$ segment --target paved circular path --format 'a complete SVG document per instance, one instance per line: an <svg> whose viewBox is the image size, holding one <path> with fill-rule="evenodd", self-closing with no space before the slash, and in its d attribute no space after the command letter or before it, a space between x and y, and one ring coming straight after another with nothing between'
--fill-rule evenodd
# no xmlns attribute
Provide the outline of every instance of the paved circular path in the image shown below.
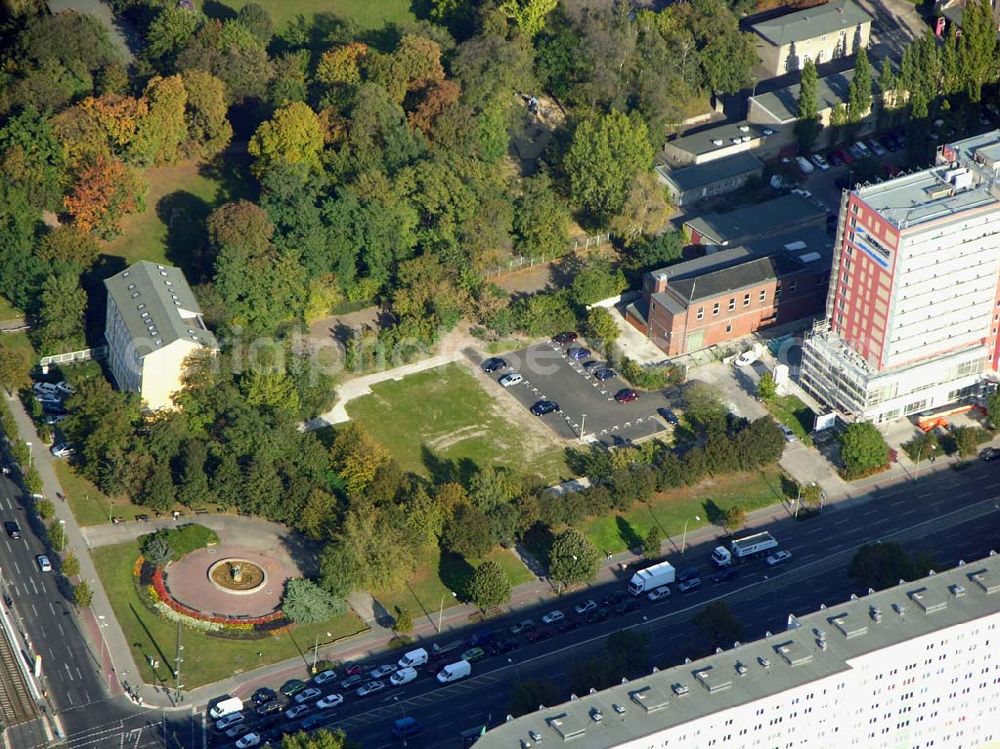
<svg viewBox="0 0 1000 749"><path fill-rule="evenodd" d="M209 614L232 616L261 616L270 613L279 607L286 579L302 576L297 567L286 554L279 552L263 552L258 549L223 542L211 548L197 550L183 557L180 561L170 564L165 573L165 584L172 596L185 606ZM259 565L267 571L267 584L259 591L251 594L235 595L223 592L213 585L208 576L208 569L216 561L232 557L241 558Z"/></svg>

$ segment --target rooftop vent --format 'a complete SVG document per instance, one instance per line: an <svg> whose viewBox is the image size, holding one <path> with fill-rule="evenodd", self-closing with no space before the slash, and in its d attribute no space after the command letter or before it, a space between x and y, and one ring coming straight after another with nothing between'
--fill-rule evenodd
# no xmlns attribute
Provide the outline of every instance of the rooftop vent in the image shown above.
<svg viewBox="0 0 1000 749"><path fill-rule="evenodd" d="M616 713L620 715L624 715L627 711L626 707L617 703L612 704L613 709Z"/></svg>
<svg viewBox="0 0 1000 749"><path fill-rule="evenodd" d="M744 676L748 673L748 669L746 665L739 661L737 661L735 665L735 669L738 675Z"/></svg>
<svg viewBox="0 0 1000 749"><path fill-rule="evenodd" d="M733 137L729 140L734 144L739 144L742 140L738 137Z"/></svg>
<svg viewBox="0 0 1000 749"><path fill-rule="evenodd" d="M897 603L893 603L892 606L893 611L901 618L905 618L905 614L906 610L905 607Z"/></svg>
<svg viewBox="0 0 1000 749"><path fill-rule="evenodd" d="M164 270L164 266L158 264L157 267L160 271Z"/></svg>
<svg viewBox="0 0 1000 749"><path fill-rule="evenodd" d="M767 670L771 668L771 663L769 659L760 655L757 660L761 667Z"/></svg>
<svg viewBox="0 0 1000 749"><path fill-rule="evenodd" d="M633 692L629 695L635 703L643 708L645 712L650 713L667 707L668 701L664 694L654 687L649 686Z"/></svg>
<svg viewBox="0 0 1000 749"><path fill-rule="evenodd" d="M535 742L539 742L542 741L542 735L538 732L534 730L529 730L528 734L530 739Z"/></svg>
<svg viewBox="0 0 1000 749"><path fill-rule="evenodd" d="M566 741L579 737L585 734L586 728L574 717L566 713L548 720L549 725Z"/></svg>
<svg viewBox="0 0 1000 749"><path fill-rule="evenodd" d="M589 715L594 722L599 723L603 720L603 714L599 707L595 706L590 709Z"/></svg>
<svg viewBox="0 0 1000 749"><path fill-rule="evenodd" d="M137 310L142 310L146 307L145 303L141 303L137 305Z"/></svg>
<svg viewBox="0 0 1000 749"><path fill-rule="evenodd" d="M751 138L749 135L745 135L740 137L741 142L745 143L750 142Z"/></svg>
<svg viewBox="0 0 1000 749"><path fill-rule="evenodd" d="M745 124L740 126L739 125L739 130L744 133L750 132L749 131L749 126Z"/></svg>
<svg viewBox="0 0 1000 749"><path fill-rule="evenodd" d="M166 284L164 285L171 286L172 286L172 282L168 280L167 280L163 282Z"/></svg>
<svg viewBox="0 0 1000 749"><path fill-rule="evenodd" d="M167 272L161 269L160 271L160 275L164 277L168 276Z"/></svg>
<svg viewBox="0 0 1000 749"><path fill-rule="evenodd" d="M687 686L679 682L676 682L671 685L671 688L675 695L682 696L688 694L690 690Z"/></svg>
<svg viewBox="0 0 1000 749"><path fill-rule="evenodd" d="M868 629L867 625L862 621L853 621L849 615L845 613L831 618L828 621L834 626L848 639L850 639L861 636L867 633Z"/></svg>
<svg viewBox="0 0 1000 749"><path fill-rule="evenodd" d="M695 671L695 676L698 680L706 689L711 694L726 690L732 686L732 679L719 673L711 666Z"/></svg>
<svg viewBox="0 0 1000 749"><path fill-rule="evenodd" d="M947 605L947 601L943 598L930 591L926 587L909 593L909 598L927 614L934 613L945 609Z"/></svg>
<svg viewBox="0 0 1000 749"><path fill-rule="evenodd" d="M792 639L775 647L778 654L790 665L794 667L800 666L811 662L812 658L812 654L808 652L797 642Z"/></svg>
<svg viewBox="0 0 1000 749"><path fill-rule="evenodd" d="M869 615L872 620L876 623L880 623L882 618L882 614L880 609L872 605L869 610Z"/></svg>
<svg viewBox="0 0 1000 749"><path fill-rule="evenodd" d="M721 139L712 139L712 144L718 147L718 146L722 146L725 142Z"/></svg>
<svg viewBox="0 0 1000 749"><path fill-rule="evenodd" d="M987 595L992 595L1000 592L1000 580L994 572L984 569L969 575L969 579L976 583Z"/></svg>
<svg viewBox="0 0 1000 749"><path fill-rule="evenodd" d="M954 584L949 586L949 589L953 596L957 598L962 597L966 595L966 591L965 587L959 584Z"/></svg>
<svg viewBox="0 0 1000 749"><path fill-rule="evenodd" d="M124 271L122 274L122 278L127 277L131 274L130 273L129 271Z"/></svg>
<svg viewBox="0 0 1000 749"><path fill-rule="evenodd" d="M128 291L129 290L135 289L136 285L133 283L129 284L127 287Z"/></svg>
<svg viewBox="0 0 1000 749"><path fill-rule="evenodd" d="M137 292L133 292L130 297L134 299L139 297L141 293Z"/></svg>

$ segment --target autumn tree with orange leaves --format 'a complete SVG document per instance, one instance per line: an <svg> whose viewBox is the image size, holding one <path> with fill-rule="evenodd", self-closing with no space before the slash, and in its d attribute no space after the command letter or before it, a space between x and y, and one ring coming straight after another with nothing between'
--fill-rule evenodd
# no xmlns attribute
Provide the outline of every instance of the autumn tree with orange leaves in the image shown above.
<svg viewBox="0 0 1000 749"><path fill-rule="evenodd" d="M72 218L73 225L82 231L92 233L104 239L111 238L121 232L121 220L125 215L142 210L145 187L137 173L118 159L111 157L99 156L79 171L74 189L64 200L64 206Z"/></svg>

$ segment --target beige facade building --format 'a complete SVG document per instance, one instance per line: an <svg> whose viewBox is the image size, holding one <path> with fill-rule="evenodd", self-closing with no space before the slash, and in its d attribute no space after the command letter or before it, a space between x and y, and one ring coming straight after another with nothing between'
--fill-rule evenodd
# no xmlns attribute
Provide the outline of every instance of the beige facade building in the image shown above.
<svg viewBox="0 0 1000 749"><path fill-rule="evenodd" d="M763 72L770 76L779 76L802 68L808 59L819 65L834 59L854 55L859 48L868 48L872 17L852 0L835 0L828 3L758 22L751 27L758 37L757 51L761 60Z"/></svg>
<svg viewBox="0 0 1000 749"><path fill-rule="evenodd" d="M199 306L182 272L178 268L142 261L106 280L107 304L105 336L108 346L108 359L110 370L119 389L140 394L144 408L153 411L173 407L172 397L182 386L182 379L186 358L200 349L217 350L218 346L214 336L205 326Z"/></svg>

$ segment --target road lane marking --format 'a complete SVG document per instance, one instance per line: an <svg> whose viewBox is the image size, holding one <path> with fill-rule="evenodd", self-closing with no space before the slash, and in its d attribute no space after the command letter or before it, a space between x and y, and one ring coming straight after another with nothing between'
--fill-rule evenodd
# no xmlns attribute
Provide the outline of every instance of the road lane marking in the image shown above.
<svg viewBox="0 0 1000 749"><path fill-rule="evenodd" d="M19 576L22 574L18 564L16 560L14 562L14 566L16 571Z"/></svg>
<svg viewBox="0 0 1000 749"><path fill-rule="evenodd" d="M68 664L64 662L64 667L68 676L71 681L74 680L72 673Z"/></svg>
<svg viewBox="0 0 1000 749"><path fill-rule="evenodd" d="M62 627L61 625L62 624L57 622L57 625L60 632L61 636L65 637L65 632Z"/></svg>
<svg viewBox="0 0 1000 749"><path fill-rule="evenodd" d="M31 607L34 614L37 619L39 615L39 614L37 609L34 604L35 603L31 603Z"/></svg>
<svg viewBox="0 0 1000 749"><path fill-rule="evenodd" d="M39 590L34 578L28 578L36 595L39 595ZM36 617L38 615L37 610L35 610ZM35 605L32 605L33 610Z"/></svg>
<svg viewBox="0 0 1000 749"><path fill-rule="evenodd" d="M48 604L53 617L57 615L54 605L50 600Z"/></svg>

